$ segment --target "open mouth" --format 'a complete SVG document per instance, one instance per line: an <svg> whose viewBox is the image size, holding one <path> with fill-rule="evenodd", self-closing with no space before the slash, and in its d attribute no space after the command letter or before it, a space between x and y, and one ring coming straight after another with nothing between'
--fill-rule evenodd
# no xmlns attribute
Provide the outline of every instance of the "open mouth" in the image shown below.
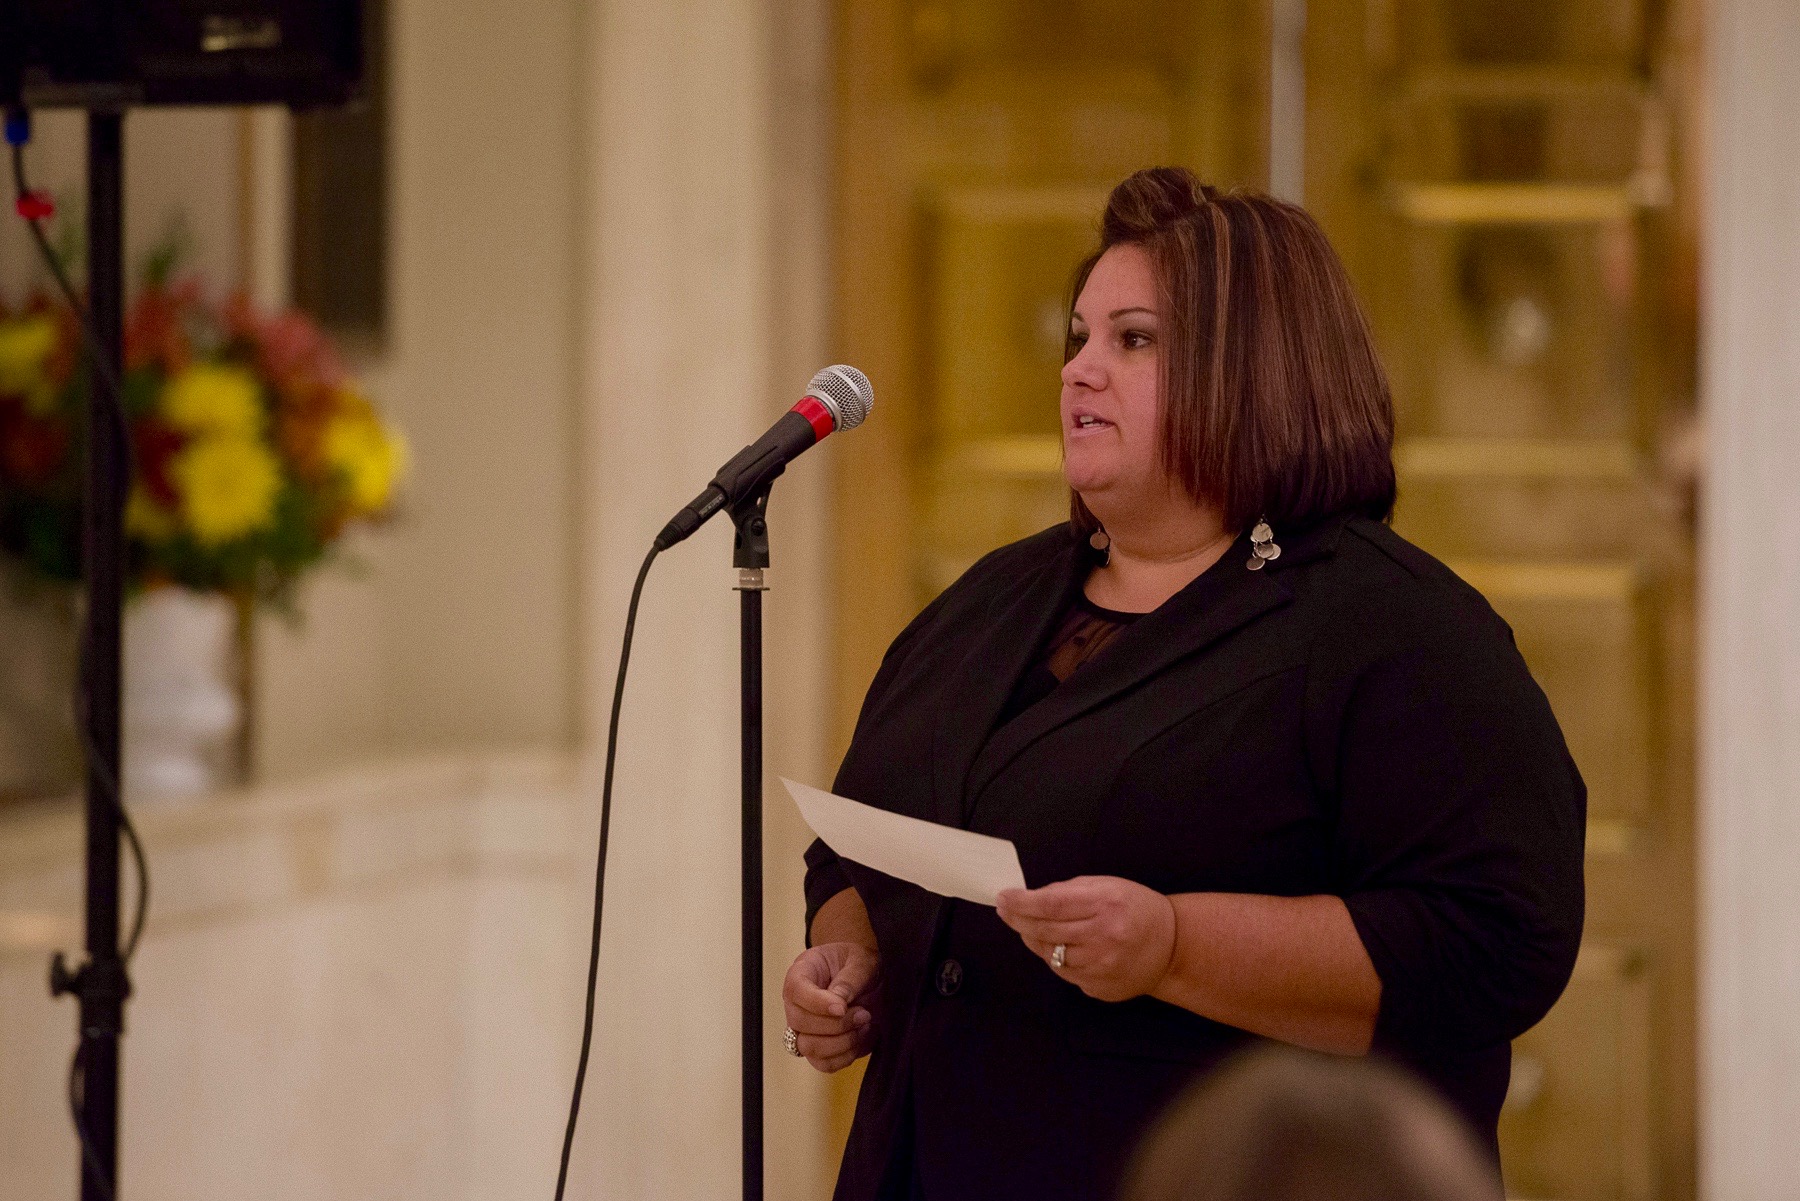
<svg viewBox="0 0 1800 1201"><path fill-rule="evenodd" d="M1091 414L1077 414L1074 421L1074 427L1079 430L1090 430L1110 427L1112 423Z"/></svg>

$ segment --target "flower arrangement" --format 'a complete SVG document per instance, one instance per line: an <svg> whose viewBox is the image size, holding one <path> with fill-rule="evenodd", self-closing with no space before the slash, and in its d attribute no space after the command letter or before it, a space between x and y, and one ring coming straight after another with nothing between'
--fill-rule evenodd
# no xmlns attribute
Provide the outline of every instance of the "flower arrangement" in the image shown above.
<svg viewBox="0 0 1800 1201"><path fill-rule="evenodd" d="M387 516L407 463L406 444L347 373L315 324L298 311L266 316L241 297L209 303L197 281L170 282L166 270L152 270L127 313L121 387L133 454L133 481L125 509L129 582L138 588L167 584L288 608L299 577L324 557L349 524ZM86 387L78 320L69 309L40 298L13 313L0 306L0 548L50 579L73 582L80 577L80 516Z"/></svg>

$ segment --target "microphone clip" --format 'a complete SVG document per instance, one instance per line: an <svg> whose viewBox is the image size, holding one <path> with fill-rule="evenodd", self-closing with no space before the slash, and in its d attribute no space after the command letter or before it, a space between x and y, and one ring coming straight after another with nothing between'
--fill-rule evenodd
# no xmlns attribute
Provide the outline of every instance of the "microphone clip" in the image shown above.
<svg viewBox="0 0 1800 1201"><path fill-rule="evenodd" d="M742 572L755 571L758 576L756 587L761 588L760 572L770 566L770 551L767 518L767 506L774 480L770 479L728 509L736 531L734 538L733 565Z"/></svg>

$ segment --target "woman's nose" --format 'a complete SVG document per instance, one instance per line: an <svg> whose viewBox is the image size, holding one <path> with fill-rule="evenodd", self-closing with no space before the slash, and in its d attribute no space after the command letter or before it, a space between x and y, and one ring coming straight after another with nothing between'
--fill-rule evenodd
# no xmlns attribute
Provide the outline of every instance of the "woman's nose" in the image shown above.
<svg viewBox="0 0 1800 1201"><path fill-rule="evenodd" d="M1104 371L1093 348L1091 339L1076 355L1065 362L1061 372L1062 384L1067 387L1085 386L1091 389L1098 389L1104 385Z"/></svg>

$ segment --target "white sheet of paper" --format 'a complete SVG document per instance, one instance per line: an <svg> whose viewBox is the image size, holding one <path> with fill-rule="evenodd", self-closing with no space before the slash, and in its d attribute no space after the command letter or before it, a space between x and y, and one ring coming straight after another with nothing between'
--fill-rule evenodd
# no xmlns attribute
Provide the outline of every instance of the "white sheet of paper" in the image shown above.
<svg viewBox="0 0 1800 1201"><path fill-rule="evenodd" d="M839 856L915 884L937 894L994 906L999 890L1026 887L1015 845L1011 841L893 813L783 778L783 782L812 830Z"/></svg>

